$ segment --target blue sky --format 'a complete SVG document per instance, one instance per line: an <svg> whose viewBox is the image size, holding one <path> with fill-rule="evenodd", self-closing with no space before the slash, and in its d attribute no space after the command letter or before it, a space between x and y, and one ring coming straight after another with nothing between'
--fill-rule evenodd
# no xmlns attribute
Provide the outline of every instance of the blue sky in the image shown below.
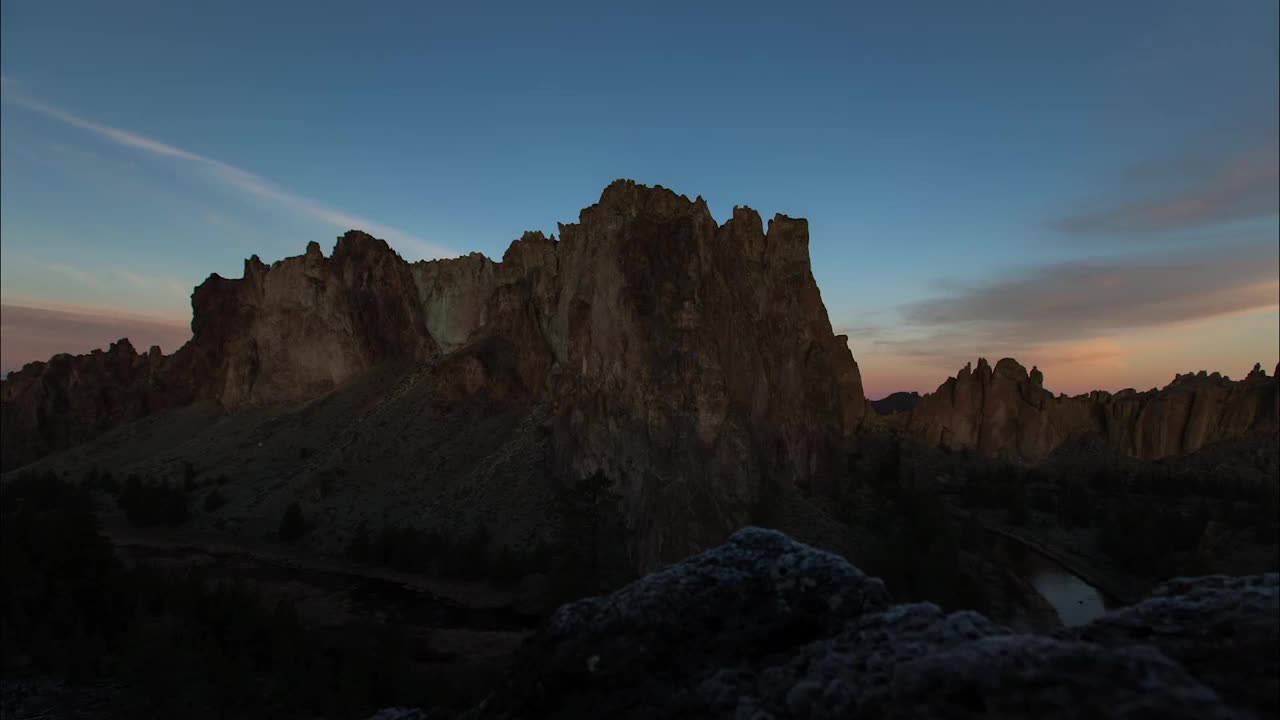
<svg viewBox="0 0 1280 720"><path fill-rule="evenodd" d="M5 3L0 10L3 105L0 117L0 286L6 369L65 340L71 352L100 345L126 321L186 322L189 288L211 272L238 277L243 257L280 258L356 225L386 238L409 259L479 251L496 258L524 229L556 230L620 176L704 197L720 221L740 204L810 219L813 268L835 326L848 333L872 395L902 389L928 390L976 355L1012 355L1043 368L1053 390L1161 386L1176 372L1209 367L1237 376L1257 361L1272 367L1280 354L1277 302L1277 7L1275 2L1236 0L1225 3L912 3L909 9L774 3L523 4L345 3ZM157 334L155 323L139 327L171 351L181 336ZM74 332L44 330L75 315Z"/></svg>

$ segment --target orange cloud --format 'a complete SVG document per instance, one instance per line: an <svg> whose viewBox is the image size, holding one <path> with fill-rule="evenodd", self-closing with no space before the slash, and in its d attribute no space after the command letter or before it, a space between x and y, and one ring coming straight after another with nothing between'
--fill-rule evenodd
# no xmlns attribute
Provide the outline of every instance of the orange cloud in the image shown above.
<svg viewBox="0 0 1280 720"><path fill-rule="evenodd" d="M1128 387L1144 390L1165 385L1177 374L1201 370L1218 371L1236 379L1243 376L1256 362L1271 369L1280 357L1280 310L1273 307L1144 328L1135 328L1125 333L1074 340L1008 345L994 351L978 348L976 344L940 344L937 354L904 355L896 347L851 341L851 348L861 368L866 395L874 400L899 390L930 392L967 363L982 355L993 361L1009 355L1028 367L1037 366L1045 375L1045 387L1053 392L1074 395L1096 390L1117 391Z"/></svg>

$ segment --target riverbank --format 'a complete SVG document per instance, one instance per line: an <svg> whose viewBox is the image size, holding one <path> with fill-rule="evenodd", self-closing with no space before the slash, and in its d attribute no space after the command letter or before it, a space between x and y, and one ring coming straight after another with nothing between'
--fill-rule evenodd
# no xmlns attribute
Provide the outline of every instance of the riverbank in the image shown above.
<svg viewBox="0 0 1280 720"><path fill-rule="evenodd" d="M1150 594L1153 583L1104 566L1102 562L1081 553L1072 547L1080 542L1079 538L1063 537L1064 533L1059 528L1038 528L1034 526L1013 526L985 516L981 513L976 513L980 525L986 530L1021 544L1062 566L1066 570L1094 587L1111 603L1118 605L1131 605Z"/></svg>

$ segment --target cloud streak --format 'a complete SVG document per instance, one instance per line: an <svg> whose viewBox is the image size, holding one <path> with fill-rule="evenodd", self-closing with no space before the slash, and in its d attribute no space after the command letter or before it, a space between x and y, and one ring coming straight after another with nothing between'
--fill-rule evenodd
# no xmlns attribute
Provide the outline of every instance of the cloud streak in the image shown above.
<svg viewBox="0 0 1280 720"><path fill-rule="evenodd" d="M1128 363L1133 349L1128 339L1152 328L1182 326L1220 316L1280 309L1280 278L1276 273L1280 252L1274 244L1241 244L1223 249L1149 253L1124 258L1057 263L1009 270L982 283L966 285L947 283L931 298L898 306L894 317L886 322L861 317L838 331L847 335L859 362L877 368L887 379L864 373L864 380L882 390L900 389L889 384L913 377L932 390L930 373L939 372L938 378L978 356L994 358L1009 356L1078 373L1104 372L1108 376Z"/></svg>
<svg viewBox="0 0 1280 720"><path fill-rule="evenodd" d="M8 92L9 85L6 81L4 99L20 107L94 134L117 144L158 156L179 160L196 166L201 172L243 193L291 212L320 222L340 230L361 229L386 240L394 246L412 251L425 259L456 256L453 250L424 240L402 230L333 208L311 199L286 190L251 172L221 161L129 131L101 124L28 96Z"/></svg>
<svg viewBox="0 0 1280 720"><path fill-rule="evenodd" d="M1100 211L1075 214L1062 219L1056 223L1058 229L1073 235L1108 234L1138 234L1159 233L1273 216L1280 212L1280 145L1275 141L1273 133L1271 138L1224 160L1175 189L1114 205ZM1139 177L1149 173L1130 173Z"/></svg>
<svg viewBox="0 0 1280 720"><path fill-rule="evenodd" d="M195 285L172 276L155 275L117 266L110 266L89 270L65 263L48 261L21 255L15 255L7 259L60 276L80 285L106 290L116 290L121 285L148 293L155 293L175 299L185 299L189 297Z"/></svg>
<svg viewBox="0 0 1280 720"><path fill-rule="evenodd" d="M1276 306L1280 283L1275 272L1280 256L1275 246L1253 245L1209 252L1203 251L1107 261L1064 262L1013 272L993 281L904 306L902 314L909 324L928 328L973 329L977 337L1047 341L1093 337L1110 332L1198 320L1214 316Z"/></svg>

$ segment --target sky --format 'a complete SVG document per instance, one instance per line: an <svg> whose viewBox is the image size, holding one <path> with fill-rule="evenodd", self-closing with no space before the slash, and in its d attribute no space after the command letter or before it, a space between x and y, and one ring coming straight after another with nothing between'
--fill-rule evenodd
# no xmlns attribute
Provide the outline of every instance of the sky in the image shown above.
<svg viewBox="0 0 1280 720"><path fill-rule="evenodd" d="M1280 219L1277 3L1271 0L1039 3L1012 2L838 3L563 3L47 2L5 0L0 18L0 370L63 351L84 352L127 335L140 350L156 343L170 353L189 337L190 289L213 272L236 278L251 253L271 262L358 227L385 239L409 260L482 252L495 259L526 229L553 233L618 177L703 196L721 223L737 204L809 219L812 268L836 331L846 335L872 399L899 390L930 391L967 362L1011 356L1044 371L1048 389L1070 393L1164 386L1177 373L1209 368L1239 378L1257 361L1270 370L1280 358Z"/></svg>

